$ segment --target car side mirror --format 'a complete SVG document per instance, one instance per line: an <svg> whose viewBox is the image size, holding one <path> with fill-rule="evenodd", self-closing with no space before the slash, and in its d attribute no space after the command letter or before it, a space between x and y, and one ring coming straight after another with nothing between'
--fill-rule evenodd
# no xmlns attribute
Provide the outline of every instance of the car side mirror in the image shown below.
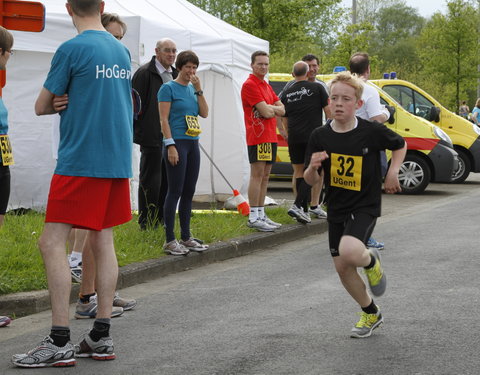
<svg viewBox="0 0 480 375"><path fill-rule="evenodd" d="M438 122L440 121L440 108L435 106L432 106L430 109L429 117L428 119L429 121Z"/></svg>
<svg viewBox="0 0 480 375"><path fill-rule="evenodd" d="M394 106L386 105L386 107L388 110L390 114L388 121L389 124L394 124L395 120L394 115L396 110Z"/></svg>

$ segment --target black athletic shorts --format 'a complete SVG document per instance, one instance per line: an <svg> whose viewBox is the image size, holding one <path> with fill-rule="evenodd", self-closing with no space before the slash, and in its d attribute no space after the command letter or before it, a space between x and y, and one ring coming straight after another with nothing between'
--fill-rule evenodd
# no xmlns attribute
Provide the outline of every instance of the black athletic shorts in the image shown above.
<svg viewBox="0 0 480 375"><path fill-rule="evenodd" d="M371 236L373 232L376 222L376 217L365 213L353 213L349 215L345 222L335 223L328 220L329 246L332 257L339 256L339 246L342 236L347 235L355 237L366 244Z"/></svg>
<svg viewBox="0 0 480 375"><path fill-rule="evenodd" d="M10 195L10 173L9 166L5 166L1 165L1 160L0 163L0 215L5 215Z"/></svg>
<svg viewBox="0 0 480 375"><path fill-rule="evenodd" d="M288 147L290 158L290 160L292 164L305 164L305 155L308 143L296 143L290 144L289 142Z"/></svg>
<svg viewBox="0 0 480 375"><path fill-rule="evenodd" d="M248 146L248 152L249 162L251 163L264 161L269 164L273 164L276 160L277 150L277 143L263 143L261 144Z"/></svg>

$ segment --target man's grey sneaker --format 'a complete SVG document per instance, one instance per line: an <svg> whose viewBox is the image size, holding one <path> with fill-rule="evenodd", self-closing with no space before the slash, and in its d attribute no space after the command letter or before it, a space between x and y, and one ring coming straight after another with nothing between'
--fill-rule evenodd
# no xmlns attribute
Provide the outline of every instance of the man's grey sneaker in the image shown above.
<svg viewBox="0 0 480 375"><path fill-rule="evenodd" d="M298 221L299 222L304 224L311 223L311 221L310 216L303 211L303 209L298 207L297 207L294 203L288 211L288 215L292 217Z"/></svg>
<svg viewBox="0 0 480 375"><path fill-rule="evenodd" d="M114 297L113 304L114 307L119 307L123 309L123 311L127 311L131 310L137 305L137 301L134 299L129 299L123 298L119 296L118 292L116 292ZM113 308L112 311L113 313Z"/></svg>
<svg viewBox="0 0 480 375"><path fill-rule="evenodd" d="M385 273L381 265L380 256L378 252L375 248L368 249L373 257L374 256L376 260L375 264L372 268L368 269L363 269L366 275L369 283L370 289L373 295L378 297L383 295L386 289L387 281Z"/></svg>
<svg viewBox="0 0 480 375"><path fill-rule="evenodd" d="M317 206L317 208L313 209L309 208L309 213L317 218L322 219L326 219L327 217L327 213L320 207L322 206Z"/></svg>
<svg viewBox="0 0 480 375"><path fill-rule="evenodd" d="M0 316L0 327L4 327L10 324L11 323L11 319L9 317L5 316Z"/></svg>
<svg viewBox="0 0 480 375"><path fill-rule="evenodd" d="M13 364L20 367L36 368L37 367L59 367L74 366L76 363L74 356L75 351L74 346L69 342L63 347L58 347L54 345L51 337L47 335L39 345L25 354L17 354L13 355L12 360Z"/></svg>
<svg viewBox="0 0 480 375"><path fill-rule="evenodd" d="M68 257L69 266L72 268L74 267L81 266L82 264L82 258L78 258L73 256L73 258L71 254L69 254Z"/></svg>
<svg viewBox="0 0 480 375"><path fill-rule="evenodd" d="M264 232L271 232L275 231L276 228L266 223L266 222L259 218L256 219L256 220L252 222L249 219L247 222L247 226L250 228L256 229L256 230Z"/></svg>
<svg viewBox="0 0 480 375"><path fill-rule="evenodd" d="M275 222L266 216L263 218L263 222L264 221L269 225L275 227L275 229L279 229L282 225L283 224Z"/></svg>
<svg viewBox="0 0 480 375"><path fill-rule="evenodd" d="M351 331L351 338L365 338L371 336L373 330L380 326L383 322L383 318L379 310L376 314L368 314L364 312L361 313L361 317L354 327Z"/></svg>
<svg viewBox="0 0 480 375"><path fill-rule="evenodd" d="M174 240L164 244L164 252L167 254L178 256L182 255L185 256L189 253L189 251L184 245L180 244L177 240Z"/></svg>
<svg viewBox="0 0 480 375"><path fill-rule="evenodd" d="M82 268L81 266L77 266L75 267L71 267L70 269L71 275L73 280L79 283L81 283L82 277Z"/></svg>
<svg viewBox="0 0 480 375"><path fill-rule="evenodd" d="M114 350L113 341L111 337L105 337L101 338L98 342L93 341L90 337L86 332L80 340L79 344L75 345L75 356L82 358L91 358L95 360L114 360L116 357Z"/></svg>
<svg viewBox="0 0 480 375"><path fill-rule="evenodd" d="M204 245L203 242L199 242L199 241L193 238L189 238L189 239L184 241L182 240L179 241L180 245L182 245L185 247L190 251L198 252L202 252L208 249L209 247L208 245Z"/></svg>
<svg viewBox="0 0 480 375"><path fill-rule="evenodd" d="M96 295L91 297L90 298L89 303L83 303L79 300L77 301L75 315L74 315L76 319L84 319L95 318L97 313L98 305L97 299ZM117 317L123 314L124 310L122 307L114 306L113 305L111 318Z"/></svg>

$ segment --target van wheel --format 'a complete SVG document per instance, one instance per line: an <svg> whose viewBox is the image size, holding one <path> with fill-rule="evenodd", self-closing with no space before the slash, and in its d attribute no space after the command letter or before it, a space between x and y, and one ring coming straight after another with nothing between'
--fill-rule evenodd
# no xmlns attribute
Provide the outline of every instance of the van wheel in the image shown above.
<svg viewBox="0 0 480 375"><path fill-rule="evenodd" d="M464 151L460 150L456 150L458 154L459 168L453 173L452 178L452 183L462 183L466 180L469 175L471 171L471 162L468 156Z"/></svg>
<svg viewBox="0 0 480 375"><path fill-rule="evenodd" d="M431 177L431 172L429 167L425 160L416 155L409 155L407 154L400 168L399 175L399 179L402 189L402 193L407 194L418 194L423 192L429 184Z"/></svg>

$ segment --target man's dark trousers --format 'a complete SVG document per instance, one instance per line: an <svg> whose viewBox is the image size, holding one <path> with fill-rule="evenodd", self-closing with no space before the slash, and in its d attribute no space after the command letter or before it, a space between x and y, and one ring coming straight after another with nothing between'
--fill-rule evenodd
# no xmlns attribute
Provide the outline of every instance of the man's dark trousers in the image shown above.
<svg viewBox="0 0 480 375"><path fill-rule="evenodd" d="M139 216L139 224L142 229L150 228L155 228L163 223L163 206L168 188L167 179L164 163L162 159L162 147L149 147L141 146L140 149L141 154L138 196Z"/></svg>

